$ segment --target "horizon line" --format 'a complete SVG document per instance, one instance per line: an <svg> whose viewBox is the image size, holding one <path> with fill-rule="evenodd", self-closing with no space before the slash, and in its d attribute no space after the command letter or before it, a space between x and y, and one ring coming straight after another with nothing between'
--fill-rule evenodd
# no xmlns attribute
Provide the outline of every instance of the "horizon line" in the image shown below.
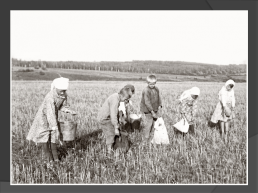
<svg viewBox="0 0 258 193"><path fill-rule="evenodd" d="M35 62L92 62L96 63L105 62L121 62L125 63L126 62L143 61L160 62L179 62L192 63L208 65L247 65L246 63L240 64L242 63L236 64L237 63L227 64L218 64L210 63L196 62L190 61L174 60L122 60L124 61L118 60L114 61L108 60L100 60L88 61L72 60L57 60L59 61L51 60L42 60L40 59L36 60L32 60L20 59L13 57L11 57L11 59L22 60L20 61Z"/></svg>

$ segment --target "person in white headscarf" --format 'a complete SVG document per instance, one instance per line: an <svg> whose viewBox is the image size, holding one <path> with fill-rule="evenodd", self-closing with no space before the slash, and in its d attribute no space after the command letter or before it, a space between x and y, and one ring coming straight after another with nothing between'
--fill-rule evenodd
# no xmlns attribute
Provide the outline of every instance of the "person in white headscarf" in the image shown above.
<svg viewBox="0 0 258 193"><path fill-rule="evenodd" d="M40 106L29 131L26 139L34 142L42 147L45 160L48 161L54 161L52 160L58 161L58 159L56 143L62 143L60 140L60 135L58 127L58 110L67 109L69 105L67 103L67 97L66 92L69 86L69 79L65 78L59 78L54 80L54 86L45 97L42 104Z"/></svg>
<svg viewBox="0 0 258 193"><path fill-rule="evenodd" d="M179 100L178 106L175 118L175 123L179 122L182 118L185 118L190 126L189 129L190 132L194 132L194 126L197 109L197 99L200 94L200 89L197 87L192 87L192 88L183 92L180 97Z"/></svg>
<svg viewBox="0 0 258 193"><path fill-rule="evenodd" d="M51 90L52 90L56 88L62 89L66 90L64 89L67 88L69 84L69 79L67 78L62 77L54 79L52 83L51 84Z"/></svg>
<svg viewBox="0 0 258 193"><path fill-rule="evenodd" d="M211 122L216 123L220 122L221 134L223 138L225 132L226 135L227 134L229 126L229 122L234 118L235 98L234 92L235 82L232 80L228 80L225 84L220 90L218 95L219 101L216 106L215 110L211 118ZM224 129L225 127L225 131Z"/></svg>
<svg viewBox="0 0 258 193"><path fill-rule="evenodd" d="M65 90L66 87L68 87L68 85L65 85L69 83L69 79L67 78L62 77L54 79L52 83L51 84L51 91L55 89L57 92L64 90ZM68 103L65 102L67 102L67 92L60 92L59 95L60 93L59 97L60 96L58 101L56 101L58 104L59 106L61 102L62 104L63 102L63 105L61 109L59 109L63 112L74 114L76 114L77 113L69 109L69 107ZM62 100L65 99L66 99L66 100Z"/></svg>

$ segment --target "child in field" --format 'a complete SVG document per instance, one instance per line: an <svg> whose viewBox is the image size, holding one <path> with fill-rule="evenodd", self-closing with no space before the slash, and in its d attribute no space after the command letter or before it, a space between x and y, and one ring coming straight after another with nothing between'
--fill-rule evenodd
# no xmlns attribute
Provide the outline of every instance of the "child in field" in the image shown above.
<svg viewBox="0 0 258 193"><path fill-rule="evenodd" d="M69 110L69 106L67 102L67 96L66 91L69 85L69 79L61 77L52 82L51 90L46 96L43 101L38 111L27 136L27 140L31 140L38 144L42 146L43 150L44 159L47 161L59 161L58 157L56 143L58 142L62 143L60 140L60 135L58 127L58 110L75 114L75 112Z"/></svg>
<svg viewBox="0 0 258 193"><path fill-rule="evenodd" d="M157 86L155 86L157 81L157 80L156 76L152 74L147 77L147 82L148 86L142 91L142 96L140 106L140 110L143 114L143 124L144 122L142 133L142 143L145 143L149 141L150 135L151 132L154 125L154 123L157 119L159 115L158 114L162 107L162 104L160 92Z"/></svg>
<svg viewBox="0 0 258 193"><path fill-rule="evenodd" d="M183 92L179 99L179 103L178 105L177 112L175 120L175 123L179 122L182 118L185 118L187 121L189 125L189 130L190 132L194 132L194 126L197 109L197 99L200 93L200 89L197 87L192 87L192 88Z"/></svg>
<svg viewBox="0 0 258 193"><path fill-rule="evenodd" d="M120 102L125 102L125 101L130 99L134 93L135 89L133 85L128 84L123 88L121 89L119 93L115 93L111 95L106 99L104 103L100 109L98 114L98 118L100 125L100 127L105 135L107 148L107 153L110 155L116 134L118 137L120 134L119 128L120 128L119 112L126 111L125 107L121 107L120 111L119 108Z"/></svg>
<svg viewBox="0 0 258 193"><path fill-rule="evenodd" d="M226 136L228 131L230 121L234 118L235 98L234 94L234 90L235 82L232 80L228 80L219 92L218 97L219 95L219 102L218 102L214 112L211 119L211 122L216 123L220 122L221 134L223 138L224 135L224 127Z"/></svg>

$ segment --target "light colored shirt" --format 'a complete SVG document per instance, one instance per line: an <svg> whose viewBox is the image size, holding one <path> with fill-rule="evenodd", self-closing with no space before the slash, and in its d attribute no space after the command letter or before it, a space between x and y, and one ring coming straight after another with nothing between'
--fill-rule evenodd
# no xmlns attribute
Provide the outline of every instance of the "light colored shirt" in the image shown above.
<svg viewBox="0 0 258 193"><path fill-rule="evenodd" d="M232 107L235 107L235 101L234 90L228 91L226 90L225 86L224 86L219 93L219 99L223 105L224 106L226 106L227 103L231 103Z"/></svg>
<svg viewBox="0 0 258 193"><path fill-rule="evenodd" d="M111 120L111 123L115 126L113 127L118 127L118 109L121 99L120 95L118 93L114 93L107 98L104 103L100 109L98 114L98 118L99 122L105 121L107 120Z"/></svg>
<svg viewBox="0 0 258 193"><path fill-rule="evenodd" d="M49 131L55 130L58 126L58 110L62 111L68 108L69 110L69 105L67 102L67 97L61 98L57 93L55 89L49 92L44 99L42 104L41 104L32 124L32 125L27 136L27 140L32 140L36 143L44 143L48 141L49 139L49 135L50 135ZM53 143L55 143L54 138L54 134L52 134L53 139L51 139Z"/></svg>

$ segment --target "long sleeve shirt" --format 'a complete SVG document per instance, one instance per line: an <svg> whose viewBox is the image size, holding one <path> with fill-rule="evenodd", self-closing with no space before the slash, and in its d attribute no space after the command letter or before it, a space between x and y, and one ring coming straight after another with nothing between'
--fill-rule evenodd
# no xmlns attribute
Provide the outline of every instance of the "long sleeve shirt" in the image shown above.
<svg viewBox="0 0 258 193"><path fill-rule="evenodd" d="M54 99L52 98L47 98L46 101L46 108L44 109L45 111L44 115L45 114L50 127L51 128L56 128L57 126L57 112L56 112L57 110L54 104Z"/></svg>
<svg viewBox="0 0 258 193"><path fill-rule="evenodd" d="M115 126L113 127L117 127L119 126L118 121L118 109L120 101L120 95L118 93L114 93L107 98L104 103L100 109L98 114L98 118L99 122L101 122L107 120L111 120L111 123Z"/></svg>
<svg viewBox="0 0 258 193"><path fill-rule="evenodd" d="M45 98L46 102L46 107L44 110L46 116L49 124L51 128L56 127L57 127L57 120L58 110L65 112L69 112L70 111L68 102L67 101L67 95L63 96L65 97L58 96L58 95L55 90L52 90L51 93L52 97L48 97L48 96Z"/></svg>
<svg viewBox="0 0 258 193"><path fill-rule="evenodd" d="M140 105L140 110L145 113L150 113L152 111L158 111L158 107L163 105L162 104L161 97L159 89L156 86L153 88L146 87L143 91L142 93L142 97Z"/></svg>
<svg viewBox="0 0 258 193"><path fill-rule="evenodd" d="M219 99L224 107L225 106L226 106L227 103L231 103L232 107L235 107L235 99L234 90L228 91L224 88L223 87L219 93Z"/></svg>
<svg viewBox="0 0 258 193"><path fill-rule="evenodd" d="M183 114L192 114L190 115L195 116L197 112L197 100L190 99L190 100L188 99L186 99L182 101L180 107L180 112Z"/></svg>
<svg viewBox="0 0 258 193"><path fill-rule="evenodd" d="M64 106L67 106L67 101L66 97L64 98L60 98L56 92L56 90L53 90L48 93L44 99L42 104L41 104L32 124L32 125L27 136L27 140L32 140L36 143L44 143L48 141L49 137L49 132L45 132L55 130L58 126L58 119L57 121L58 115L58 110L63 109Z"/></svg>

